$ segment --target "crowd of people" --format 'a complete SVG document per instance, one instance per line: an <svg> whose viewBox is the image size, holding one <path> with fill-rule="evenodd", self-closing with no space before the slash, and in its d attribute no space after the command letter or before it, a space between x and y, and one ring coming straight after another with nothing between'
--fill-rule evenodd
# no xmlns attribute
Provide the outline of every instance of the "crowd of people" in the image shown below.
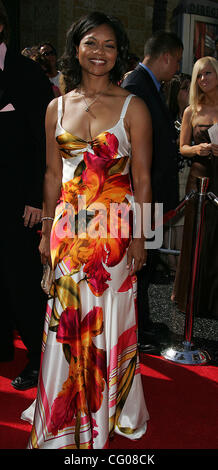
<svg viewBox="0 0 218 470"><path fill-rule="evenodd" d="M60 79L61 74L57 66L57 54L56 50L52 44L48 42L44 42L46 43L41 43L37 46L27 47L22 50L21 54L39 63L42 68L52 84L54 96L60 96L61 92L60 90L61 86Z"/></svg>
<svg viewBox="0 0 218 470"><path fill-rule="evenodd" d="M143 230L144 204L163 203L163 214L173 210L187 191L195 189L197 177L209 176L209 190L218 195L216 173L217 169L218 143L210 140L210 130L218 121L218 67L216 58L204 57L196 62L191 76L180 73L184 43L173 32L157 31L146 41L142 62L137 56L129 54L129 43L125 30L118 19L96 12L89 14L73 23L67 34L65 52L57 63L56 49L48 42L23 50L21 54L12 54L8 34L8 18L0 3L0 120L5 138L2 143L5 158L1 160L5 200L2 217L8 222L2 235L4 280L4 290L8 298L7 313L3 319L4 338L0 346L0 361L13 361L13 330L17 329L28 351L29 365L11 382L14 389L25 390L38 384L37 398L28 410L24 410L23 417L33 424L28 448L108 448L110 436L115 432L131 439L138 439L146 433L149 416L144 397L139 365L139 351L150 352L158 349L158 329L150 320L148 291L155 252L146 249L146 237ZM216 290L218 253L214 248L217 237L217 207L207 204L205 208L205 227L202 240L202 255L198 280L198 314L218 316ZM185 312L190 281L192 255L191 248L195 201L187 205L185 216L174 222L174 246L181 251L179 262L171 265L176 277L172 299ZM42 264L51 270L53 278L48 297L41 290ZM119 217L113 207L122 204L122 213ZM102 205L106 208L106 232L103 218ZM121 230L123 223L126 229L124 238ZM133 211L136 202L141 211ZM80 220L81 208L85 219ZM41 342L43 355L40 364ZM19 69L18 80L13 79ZM134 238L134 225L138 230Z"/></svg>

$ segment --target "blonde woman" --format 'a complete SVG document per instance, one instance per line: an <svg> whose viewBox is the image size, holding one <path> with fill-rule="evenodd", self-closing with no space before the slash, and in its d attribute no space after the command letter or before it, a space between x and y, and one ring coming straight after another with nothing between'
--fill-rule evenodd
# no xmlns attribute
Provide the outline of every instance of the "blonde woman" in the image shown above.
<svg viewBox="0 0 218 470"><path fill-rule="evenodd" d="M189 106L185 109L182 122L180 138L180 152L186 158L191 158L192 162L186 188L186 194L197 189L197 177L209 177L209 190L218 195L218 145L211 142L208 130L218 122L218 62L215 58L207 56L199 59L194 65L190 89ZM217 294L218 282L218 252L217 248L218 232L218 209L207 201L205 208L200 266L197 282L197 296L195 308L195 314L208 317L218 317L218 298ZM179 310L185 312L191 278L191 261L192 239L194 231L194 217L196 205L196 201L192 200L187 204L182 247L172 298L177 302Z"/></svg>

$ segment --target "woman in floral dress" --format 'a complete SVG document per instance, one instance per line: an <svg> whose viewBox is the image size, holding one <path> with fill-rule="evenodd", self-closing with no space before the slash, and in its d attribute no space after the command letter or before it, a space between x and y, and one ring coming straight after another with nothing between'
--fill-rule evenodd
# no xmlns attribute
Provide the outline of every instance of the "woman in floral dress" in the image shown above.
<svg viewBox="0 0 218 470"><path fill-rule="evenodd" d="M46 119L47 149L47 164L44 185L44 200L40 252L43 265L48 261L54 272L54 281L51 288L48 301L43 342L42 360L33 425L28 448L103 449L109 447L109 436L116 432L131 439L138 439L146 432L148 415L143 392L137 347L136 280L135 272L146 262L145 238L141 229L143 210L133 212L134 204L143 209L143 204L151 201L150 173L152 144L152 130L149 112L142 101L117 85L123 74L127 55L127 37L118 20L99 13L92 13L73 24L68 33L65 53L62 59L62 70L67 94L53 100L48 107ZM136 218L137 236L133 236L132 219Z"/></svg>

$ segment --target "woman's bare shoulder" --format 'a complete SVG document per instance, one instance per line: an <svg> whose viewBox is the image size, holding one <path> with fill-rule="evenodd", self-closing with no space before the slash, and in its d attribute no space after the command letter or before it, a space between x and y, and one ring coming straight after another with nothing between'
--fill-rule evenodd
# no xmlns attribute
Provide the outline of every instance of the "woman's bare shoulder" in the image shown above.
<svg viewBox="0 0 218 470"><path fill-rule="evenodd" d="M146 103L145 103L143 99L135 95L133 95L128 108L128 115L133 114L135 117L137 113L139 115L142 117L143 116L150 116L150 112L148 107Z"/></svg>
<svg viewBox="0 0 218 470"><path fill-rule="evenodd" d="M114 96L125 98L130 95L132 95L132 98L129 107L131 106L131 108L138 108L147 109L147 107L144 101L139 97L132 93L128 90L117 85L113 91Z"/></svg>
<svg viewBox="0 0 218 470"><path fill-rule="evenodd" d="M51 115L53 113L56 111L57 111L58 103L58 97L57 97L53 99L52 99L48 105L47 108L47 114Z"/></svg>
<svg viewBox="0 0 218 470"><path fill-rule="evenodd" d="M58 102L60 98L63 102L63 107L76 96L74 91L71 91L67 93L53 99L49 104L47 109L50 114L54 113L52 112L56 113L58 108Z"/></svg>
<svg viewBox="0 0 218 470"><path fill-rule="evenodd" d="M193 107L190 105L186 107L183 113L183 121L190 122L192 122L193 116Z"/></svg>
<svg viewBox="0 0 218 470"><path fill-rule="evenodd" d="M55 128L57 122L58 112L58 99L57 97L50 101L50 102L47 107L46 114L46 119L45 121L47 131L50 127L50 129Z"/></svg>
<svg viewBox="0 0 218 470"><path fill-rule="evenodd" d="M193 113L193 109L191 105L189 105L185 108L184 113L184 115L189 116Z"/></svg>
<svg viewBox="0 0 218 470"><path fill-rule="evenodd" d="M113 85L113 87L111 89L111 93L115 96L122 97L126 97L130 94L131 94L127 89L123 88L122 87L117 85ZM109 89L109 94L110 92L110 87Z"/></svg>

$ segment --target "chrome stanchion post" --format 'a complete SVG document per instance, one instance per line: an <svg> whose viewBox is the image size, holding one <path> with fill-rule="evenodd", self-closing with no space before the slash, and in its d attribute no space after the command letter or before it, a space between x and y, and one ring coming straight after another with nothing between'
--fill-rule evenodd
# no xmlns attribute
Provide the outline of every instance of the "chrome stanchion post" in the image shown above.
<svg viewBox="0 0 218 470"><path fill-rule="evenodd" d="M205 200L207 193L209 178L203 177L205 178L197 178L198 191L197 194L198 199L197 204L197 208L195 216L194 232L192 250L193 254L192 259L191 281L188 296L186 312L184 335L184 340L181 346L175 346L169 347L162 352L161 354L164 358L177 363L194 365L197 364L204 364L210 360L209 354L205 351L195 349L192 340L193 319L196 299L196 284L199 268L200 250L202 230L203 220L203 212Z"/></svg>
<svg viewBox="0 0 218 470"><path fill-rule="evenodd" d="M175 210L169 212L172 212L171 217L172 218L176 216L179 212L184 209L184 207L187 202L188 201L195 196L196 192L193 190L185 196L180 202L178 206L177 206ZM180 254L180 250L175 250L171 249L171 232L169 235L168 244L168 248L159 248L157 251L161 253L166 254L178 255Z"/></svg>

